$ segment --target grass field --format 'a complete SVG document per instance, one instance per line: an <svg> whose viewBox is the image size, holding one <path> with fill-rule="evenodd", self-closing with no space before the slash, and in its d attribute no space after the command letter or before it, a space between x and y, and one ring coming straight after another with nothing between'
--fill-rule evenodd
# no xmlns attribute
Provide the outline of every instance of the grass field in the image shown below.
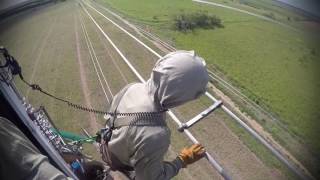
<svg viewBox="0 0 320 180"><path fill-rule="evenodd" d="M91 103L94 108L105 110L107 103L98 81L90 56L90 53L87 46L84 33L81 27L80 22L84 24L88 33L88 38L92 43L95 52L112 91L114 94L129 82L138 81L126 65L98 31L87 15L82 12L78 5L72 1L63 3L60 3L26 13L25 16L18 16L7 21L2 24L0 32L0 43L9 49L10 53L15 56L20 63L26 80L38 83L46 90L60 97L66 98L76 103L85 104L85 95L82 90L79 65L77 61L78 57L77 52L77 42L79 47L81 59L85 72L81 72L87 77L88 93ZM53 100L36 92L28 91L26 86L16 79L17 86L24 96L28 95L28 99L35 107L39 105L44 105L55 123L60 129L77 133L81 133L81 128L86 128L91 134L95 134L95 129L90 126L90 117L88 113L72 109L63 104ZM134 42L123 39L116 33L116 29L110 24L104 24L104 28L108 29L108 33L115 34L111 37L124 40L116 42L122 44L121 49L126 51L132 49L132 52L127 52L132 57L134 54L136 61L134 62L142 66L137 69L141 70L152 67L153 61L148 62L146 68L141 60L149 59L150 54L146 53L131 53L142 47L131 48L137 46ZM204 159L198 164L191 167L196 170L183 170L176 179L188 179L206 177L214 177L218 180L219 176ZM190 143L179 133L174 132L173 141L178 143L170 148L168 155L169 159L175 158L177 153L182 147L186 146ZM99 159L99 156L92 146L85 146L85 152ZM101 116L95 116L98 124L104 124ZM148 76L149 72L143 71L143 76ZM121 69L121 73L115 68L116 64ZM107 92L109 98L112 97L110 92ZM169 123L170 127L175 127L174 125ZM78 42L75 35L78 34Z"/></svg>
<svg viewBox="0 0 320 180"><path fill-rule="evenodd" d="M125 17L132 21L145 26L163 38L173 42L178 49L193 49L206 59L208 63L220 72L243 92L258 104L270 110L277 115L283 125L289 130L291 134L296 135L303 139L303 143L311 152L311 158L319 157L320 145L318 138L320 134L316 127L319 126L319 117L320 99L318 93L320 89L318 69L319 65L320 49L317 43L319 35L301 32L310 30L305 27L293 22L288 23L300 30L296 31L247 15L216 7L197 4L187 0L176 1L166 0L161 1L149 0L137 0L133 3L128 0L103 0L105 4L119 12ZM200 10L207 11L221 18L225 27L213 30L203 30L199 29L189 33L182 33L173 30L172 25L174 16L182 12L196 12ZM288 17L296 18L301 16L280 7L271 6L267 1L262 1L254 5L264 4L263 11L255 9L257 13L274 12L276 19L283 21ZM276 135L282 134L269 128ZM247 10L253 9L254 7L245 6ZM291 147L291 151L296 151L296 147ZM236 5L238 8L246 4ZM299 158L304 159L305 154ZM314 164L309 167L314 168ZM317 169L312 171L316 173Z"/></svg>
<svg viewBox="0 0 320 180"><path fill-rule="evenodd" d="M266 17L293 25L299 21L310 19L310 17L308 17L304 16L304 13L300 12L296 9L290 6L284 4L280 2L272 0L257 0L259 1L251 0L236 0L238 1L230 0L210 0L208 1L216 2L228 5L234 7L249 11L258 14L262 15Z"/></svg>
<svg viewBox="0 0 320 180"><path fill-rule="evenodd" d="M33 9L32 12L26 12L24 17L20 16L14 17L3 23L1 27L1 37L0 43L7 48L10 52L20 63L26 80L40 84L42 88L60 97L65 97L74 102L81 104L85 104L83 91L81 91L79 66L77 60L75 41L75 28L74 13L70 12L71 6L58 4L54 6L50 5L46 8ZM86 128L91 134L95 133L95 129L90 126L88 113L70 109L63 103L58 102L46 96L40 94L29 89L18 79L16 79L17 85L23 95L27 97L28 101L35 106L44 105L57 126L63 130L81 134L81 128ZM88 153L98 157L96 151L90 147L85 149ZM99 87L94 80L95 86L91 86L97 97L102 96L99 92L95 92L95 87ZM92 67L88 62L84 62L91 72ZM97 101L92 105L97 106L102 102ZM83 59L87 56L84 52ZM89 79L93 78L89 75Z"/></svg>
<svg viewBox="0 0 320 180"><path fill-rule="evenodd" d="M236 178L256 179L264 173L269 178L268 172L274 171L275 166L269 166L268 168L260 162L250 151L229 129L224 123L224 121L231 121L231 119L225 116L217 115L219 116L211 116L206 120L208 121L199 127L194 132L202 143L204 143L209 152L213 152L224 166L231 171L232 176ZM136 43L122 32L120 31L114 31L114 27L98 16L97 17L103 28L108 30L107 33L112 39L117 39L116 43L123 53L129 56L130 60L137 69L147 79L151 70L157 58L148 52L140 45ZM175 112L180 119L184 121L191 118L206 107L202 103L198 102L189 103L181 108L177 108ZM198 177L202 179L206 179L206 177L210 177L211 168L207 166L207 163L202 163L194 166L186 172L178 176L178 178L189 178L191 173L193 178ZM180 144L184 144L183 139L178 136L174 135L172 139L173 143L172 149L179 151ZM281 168L280 173L274 172L275 178L282 178L282 174L285 167L280 163ZM247 167L249 169L255 169L255 173L243 169L243 167ZM270 153L265 156L265 158L272 157ZM208 138L208 134L213 135ZM90 9L90 12L96 13ZM173 132L176 130L173 126ZM241 152L241 156L237 155ZM106 16L109 16L106 12ZM230 154L227 157L226 154ZM270 168L270 171L266 170ZM275 162L279 164L276 160Z"/></svg>
<svg viewBox="0 0 320 180"><path fill-rule="evenodd" d="M106 108L106 99L97 78L90 54L93 50L88 50L86 39L90 39L97 57L110 88L107 94L109 98L121 89L124 85L137 79L92 22L75 1L68 1L33 10L25 15L14 17L2 23L0 29L0 44L4 44L20 62L27 80L38 83L45 89L60 97L66 98L77 103L87 105L87 99L91 102L92 107L100 109ZM262 65L268 67L267 72L254 63L261 63L266 55L275 58L268 50L276 51L272 46L272 40L266 41L273 35L259 37L259 33L265 32L258 25L265 26L280 39L277 43L284 42L276 48L291 48L293 32L283 37L285 30L253 18L236 13L192 4L188 1L172 1L173 5L169 5L169 1L152 1L141 4L132 4L128 5L128 1L110 1L114 7L135 21L147 25L166 39L173 40L179 48L195 49L208 59L211 65L218 68L247 94L267 105L273 105L265 94L266 90L260 88L274 83L269 82L260 82L261 78L268 75L266 79L276 77L273 71L273 66L267 63ZM230 118L221 112L209 117L192 131L222 165L227 168L235 179L289 179L293 177L279 161L272 157L271 153L245 132L237 127ZM68 108L64 104L55 102L51 99L28 90L21 82L17 80L18 87L34 105L44 104L52 118L61 129L80 133L82 126L94 134L96 129L91 123L104 124L101 116L91 116L87 113ZM122 32L93 11L89 10L104 30L144 77L147 78L157 58ZM186 34L176 32L171 30L172 15L181 10L196 11L200 8L205 9L211 13L213 9L224 22L225 28L214 31L197 30L193 33ZM177 179L207 179L220 177L204 159L180 173ZM201 99L174 110L182 120L189 119L209 105L205 100ZM168 156L170 159L174 158L179 150L190 143L180 134L175 131L176 127L169 122L172 132L172 145L169 150ZM262 52L250 50L261 44L268 48ZM229 67L236 69L236 66L244 67L245 71L228 71ZM256 42L251 46L249 42L253 42L258 36L260 41L265 41L266 45ZM245 62L243 58L247 53L251 55L246 65L240 65ZM94 148L87 148L88 153L94 154ZM256 31L251 38L246 31L253 31ZM84 34L82 23L88 32L88 37ZM262 60L253 61L255 57L263 56ZM277 66L283 66L283 63L273 60L270 62L277 62ZM230 34L235 34L237 38L231 39ZM83 84L84 80L87 85L87 93ZM285 78L289 78L292 68ZM256 78L248 75L256 73ZM301 42L305 43L304 38L299 38ZM249 82L254 85L245 86ZM204 44L197 43L200 39ZM289 41L283 40L289 36ZM269 95L273 97L274 90ZM262 91L257 94L256 89ZM230 48L234 51L225 51ZM230 57L237 60L231 61ZM240 53L239 57L234 53ZM291 62L287 62L291 68ZM87 79L83 80L82 75ZM279 73L280 69L275 69ZM258 69L251 72L254 68ZM303 43L301 47L305 48ZM294 55L288 57L294 58ZM224 51L220 51L223 47Z"/></svg>

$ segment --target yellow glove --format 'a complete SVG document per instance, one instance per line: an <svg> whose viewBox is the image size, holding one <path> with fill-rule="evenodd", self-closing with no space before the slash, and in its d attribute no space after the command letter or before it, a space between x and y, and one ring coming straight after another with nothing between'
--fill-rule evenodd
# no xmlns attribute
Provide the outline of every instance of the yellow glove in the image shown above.
<svg viewBox="0 0 320 180"><path fill-rule="evenodd" d="M191 164L197 161L203 157L205 156L205 151L204 147L200 144L195 144L188 148L184 148L180 153L178 156L178 158L182 161L183 167L184 168L189 164Z"/></svg>

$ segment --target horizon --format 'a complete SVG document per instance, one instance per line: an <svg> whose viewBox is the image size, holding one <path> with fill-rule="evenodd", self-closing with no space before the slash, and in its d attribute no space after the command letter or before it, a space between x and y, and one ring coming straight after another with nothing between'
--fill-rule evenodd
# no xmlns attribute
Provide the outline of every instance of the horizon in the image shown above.
<svg viewBox="0 0 320 180"><path fill-rule="evenodd" d="M275 0L286 4L287 4L300 9L305 11L309 13L318 17L320 17L320 2L315 0L283 0Z"/></svg>

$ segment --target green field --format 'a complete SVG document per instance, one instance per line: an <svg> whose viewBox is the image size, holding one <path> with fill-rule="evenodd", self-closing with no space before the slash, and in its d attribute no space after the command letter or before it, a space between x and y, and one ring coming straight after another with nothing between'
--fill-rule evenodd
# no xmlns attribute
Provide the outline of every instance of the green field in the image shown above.
<svg viewBox="0 0 320 180"><path fill-rule="evenodd" d="M107 7L121 14L132 22L137 23L175 45L178 49L194 49L207 60L209 68L225 78L258 104L276 114L280 123L289 129L289 133L285 133L270 120L257 119L272 135L305 165L316 176L320 178L318 160L320 149L318 139L320 133L316 131L319 105L317 93L320 89L317 73L319 62L319 46L312 40L319 37L299 32L307 30L299 23L289 22L300 30L296 31L234 11L194 3L189 0L99 0ZM86 106L86 94L93 108L105 109L108 103L98 81L87 44L86 37L92 41L93 47L111 89L112 93L107 92L109 98L129 82L138 81L134 75L95 26L76 1L70 0L20 14L0 23L0 45L7 47L20 63L26 80L40 84L42 88L58 96ZM294 179L294 175L262 145L222 111L217 111L191 130L199 140L236 179ZM86 128L92 135L97 131L92 123L96 122L98 126L105 122L100 115L91 117L88 113L72 109L39 93L28 90L26 86L16 79L18 88L34 106L44 105L59 128L81 134L81 128ZM143 76L147 78L157 58L91 9L87 9L124 54ZM197 29L193 32L183 33L175 31L173 27L173 18L180 13L198 12L200 10L218 16L225 27L212 30ZM302 18L287 10L282 12L282 7L273 7L268 0L257 1L249 0L237 2L218 0L224 4L261 14L273 12L278 20L285 22L287 16ZM220 178L204 159L203 160L182 171L176 179L203 179ZM211 104L205 97L173 110L181 120L188 120ZM179 150L190 143L178 132L173 124L169 123L172 133L172 144L168 153L169 160L175 157ZM85 146L85 152L99 158L94 148ZM83 31L81 21L88 30L88 38ZM233 99L233 95L224 91L223 87L217 84L222 91ZM308 145L310 152L305 150L304 144ZM157 47L150 42L145 42L152 47ZM248 110L240 104L241 111ZM83 61L80 69L79 61ZM263 9L255 8L262 5ZM87 88L82 84L87 82ZM243 4L250 1L250 5ZM297 140L291 138L298 136Z"/></svg>
<svg viewBox="0 0 320 180"><path fill-rule="evenodd" d="M299 30L294 30L244 14L221 8L194 3L188 0L135 0L133 4L131 0L104 0L105 5L115 10L131 21L147 27L164 39L173 42L178 49L193 49L206 59L212 69L218 69L224 76L244 93L258 104L268 109L277 115L283 125L289 129L290 133L299 137L311 152L313 158L319 157L320 147L320 132L316 129L319 125L320 110L319 95L320 89L319 74L317 70L320 65L320 47L317 43L319 36L314 34L302 33L310 30L297 23L289 22ZM198 29L192 32L186 33L177 32L173 28L173 18L183 12L197 12L201 10L208 12L221 18L224 28L209 30ZM281 7L266 8L269 4L262 1L254 5L264 4L263 12L274 12L275 17L286 17L302 17L287 10L281 11ZM253 6L246 6L247 10L253 9ZM260 12L261 10L255 8L255 12Z"/></svg>
<svg viewBox="0 0 320 180"><path fill-rule="evenodd" d="M300 12L296 9L290 6L274 0L208 0L210 1L225 4L234 7L249 11L254 13L259 14L272 19L288 23L292 25L298 21L302 21L305 20L310 19L310 17L306 17Z"/></svg>

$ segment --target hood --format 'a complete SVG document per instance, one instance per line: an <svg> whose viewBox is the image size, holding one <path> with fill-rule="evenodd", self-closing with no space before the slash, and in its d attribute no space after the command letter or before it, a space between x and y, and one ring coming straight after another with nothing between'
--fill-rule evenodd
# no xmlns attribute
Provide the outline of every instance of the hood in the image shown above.
<svg viewBox="0 0 320 180"><path fill-rule="evenodd" d="M177 51L169 54L158 60L155 66L152 71L150 78L146 83L149 94L154 102L158 103L162 109L167 109L175 107L180 105L186 102L196 99L206 91L206 86L208 82L208 74L206 70L205 63L204 59L196 55L194 51Z"/></svg>

